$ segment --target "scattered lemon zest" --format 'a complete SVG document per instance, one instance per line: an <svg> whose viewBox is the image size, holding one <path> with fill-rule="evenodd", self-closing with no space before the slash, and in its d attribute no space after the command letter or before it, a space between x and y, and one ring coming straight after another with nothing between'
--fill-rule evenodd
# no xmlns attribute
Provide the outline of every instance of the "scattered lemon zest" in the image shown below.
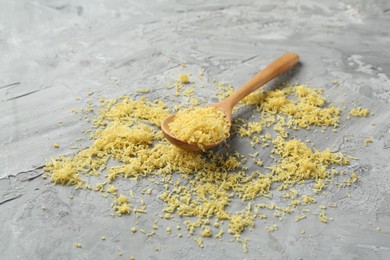
<svg viewBox="0 0 390 260"><path fill-rule="evenodd" d="M164 204L163 212L160 217L170 221L175 215L183 218L183 223L191 236L201 231L200 237L210 237L221 238L224 232L222 227L228 226L227 232L243 245L245 252L247 239L241 239L240 234L253 227L256 219L267 219L267 214L261 211L273 211L273 215L280 220L305 205L316 203L315 199L309 194L303 196L293 187L309 183L317 193L330 185L333 177L340 174L331 167L348 165L351 158L327 149L321 151L308 146L309 140L302 141L291 137L290 130L307 129L314 126L329 127L337 127L340 121L340 109L327 102L322 96L322 91L300 84L286 85L281 89L255 92L241 102L241 106L252 105L258 113L259 122L240 119L233 120L232 137L248 141L255 150L248 155L257 166L254 170L246 165L247 157L238 153L224 152L191 153L180 150L167 142L159 128L161 123L171 112L162 100L152 100L142 97L137 100L124 96L117 99L107 100L102 99L100 108L95 108L96 117L92 122L94 129L85 132L91 138L91 144L84 149L78 151L72 156L59 156L46 163L44 170L50 174L52 183L63 185L72 185L76 188L92 189L103 196L112 198L113 216L129 214L133 211L138 219L140 213L146 213L146 206L142 199L140 208L132 208L127 197L119 192L114 185L117 179L126 179L133 181L150 177L150 181L157 185L162 185L160 190L142 187L140 194L159 198ZM183 81L177 80L173 86L178 94L190 98L194 93L194 88L186 88L183 84L189 83L188 77ZM220 97L228 95L234 89L230 84L215 82ZM273 204L271 197L276 189L289 201L284 206ZM271 161L260 157L264 154L255 149L269 147L271 151ZM195 141L204 145L208 142L216 142L212 133L206 139L203 135ZM222 127L217 123L220 138L224 139L229 136L229 128ZM243 210L234 210L230 207L233 200L248 206ZM319 220L326 223L332 219L326 216L325 208L321 208ZM209 226L211 219L215 219L214 228L221 228L217 234L213 235ZM354 172L346 183L351 185L359 179ZM266 228L268 232L275 232L279 227L275 224ZM252 204L256 198L272 201L266 203ZM90 177L99 178L99 183L88 183ZM203 248L202 238L196 238L198 245ZM297 222L307 216L303 214L296 216ZM135 198L134 191L129 191L128 198ZM94 112L91 104L84 112ZM225 114L218 119L226 123ZM132 227L131 232L136 233L138 228ZM147 236L155 235L152 230ZM118 163L111 167L111 161ZM181 225L175 226L180 231ZM195 216L195 221L189 220ZM139 231L145 233L144 228ZM157 224L152 227L156 230ZM191 124L183 124L187 127Z"/></svg>

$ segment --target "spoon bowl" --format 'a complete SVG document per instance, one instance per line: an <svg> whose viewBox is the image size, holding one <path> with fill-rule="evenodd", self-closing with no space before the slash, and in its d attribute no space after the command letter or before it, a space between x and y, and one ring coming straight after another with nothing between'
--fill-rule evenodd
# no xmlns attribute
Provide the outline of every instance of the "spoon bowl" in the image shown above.
<svg viewBox="0 0 390 260"><path fill-rule="evenodd" d="M208 150L212 149L222 143L225 140L221 140L220 142L204 145L203 144L202 148L196 143L189 143L181 140L172 135L169 129L169 124L174 120L175 116L175 114L173 114L165 119L161 124L161 128L165 136L168 140L169 142L183 150L194 152L204 150ZM228 124L229 130L231 126L231 110L222 102L212 105L210 105L222 110L225 113Z"/></svg>
<svg viewBox="0 0 390 260"><path fill-rule="evenodd" d="M218 103L208 106L213 106L221 110L225 113L227 122L230 130L231 124L233 107L242 99L274 78L288 70L299 62L299 57L296 53L290 52L280 57L267 66L267 67L258 73L251 79L234 92L226 99ZM183 150L192 152L211 149L221 144L224 140L219 142L205 145L202 145L202 149L197 143L189 143L175 137L169 130L169 125L174 119L176 115L171 115L164 120L161 124L161 128L166 138L174 145Z"/></svg>

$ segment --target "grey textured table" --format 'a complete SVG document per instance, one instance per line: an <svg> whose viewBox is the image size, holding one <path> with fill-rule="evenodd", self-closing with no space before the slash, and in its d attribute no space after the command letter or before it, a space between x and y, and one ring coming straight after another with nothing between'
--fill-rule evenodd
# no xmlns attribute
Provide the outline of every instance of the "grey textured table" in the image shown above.
<svg viewBox="0 0 390 260"><path fill-rule="evenodd" d="M327 1L291 0L233 1L139 1L1 0L0 5L0 179L0 259L127 259L132 255L139 259L388 259L390 255L390 60L390 2L385 0ZM72 115L71 108L81 108L89 100L97 101L100 96L111 97L133 93L137 89L152 88L151 96L161 97L166 82L176 77L182 70L179 64L186 64L186 71L195 74L203 70L205 81L211 85L213 79L230 82L236 87L273 59L288 50L300 53L302 64L290 81L310 82L313 87L324 87L326 96L335 104L343 100L348 107L359 104L370 109L375 114L365 119L353 119L343 123L345 127L329 140L312 137L320 148L333 147L361 159L351 167L359 173L360 180L349 192L351 197L347 200L343 194L328 192L327 196L338 200L338 208L328 210L334 221L326 225L319 225L317 221L308 219L298 223L289 219L279 224L280 231L269 234L258 228L251 232L248 244L249 252L244 254L239 243L215 240L205 241L205 248L200 250L192 238L166 237L163 231L152 238L139 235L131 236L129 229L135 221L134 217L111 218L109 202L101 199L99 194L85 190L75 191L70 187L56 187L39 177L44 160L61 154L71 154L75 151L68 148L89 124ZM161 210L162 205L155 201L149 201L151 212ZM366 147L361 143L369 136L374 142ZM206 87L202 95L211 102L210 95ZM307 235L299 236L299 231L304 225ZM74 247L75 241L83 244L81 250ZM61 149L53 149L53 143L61 143ZM146 223L154 219L145 217L141 220ZM330 83L335 80L339 82L337 87ZM99 240L103 234L107 241ZM74 192L74 200L68 198Z"/></svg>

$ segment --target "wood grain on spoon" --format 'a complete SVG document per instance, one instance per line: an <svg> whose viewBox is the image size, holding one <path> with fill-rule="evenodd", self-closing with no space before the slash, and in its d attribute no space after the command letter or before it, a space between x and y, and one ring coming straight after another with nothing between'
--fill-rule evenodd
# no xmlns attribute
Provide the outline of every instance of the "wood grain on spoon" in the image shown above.
<svg viewBox="0 0 390 260"><path fill-rule="evenodd" d="M298 63L299 57L296 53L288 52L274 61L248 81L237 90L232 93L228 98L218 103L211 105L217 107L225 112L227 121L230 128L231 124L233 107L241 100L274 78L285 72ZM170 133L168 124L174 120L175 115L171 115L162 122L161 128L168 141L180 148L187 151L199 151L202 149L195 143L188 143L177 138ZM223 140L220 142L202 146L205 151L213 148L223 142Z"/></svg>

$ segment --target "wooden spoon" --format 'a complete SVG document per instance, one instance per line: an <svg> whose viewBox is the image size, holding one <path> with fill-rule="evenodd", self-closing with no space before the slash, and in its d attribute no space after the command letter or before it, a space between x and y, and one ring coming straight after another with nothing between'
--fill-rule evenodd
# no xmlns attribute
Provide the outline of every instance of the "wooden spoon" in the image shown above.
<svg viewBox="0 0 390 260"><path fill-rule="evenodd" d="M285 72L298 63L299 57L296 53L288 52L274 61L248 81L237 90L232 93L228 98L218 103L208 106L213 106L224 111L230 129L232 118L232 112L233 108L239 101L271 80L281 74ZM198 151L202 150L196 143L188 143L177 138L170 133L168 124L174 119L175 115L171 115L162 122L161 129L166 137L171 143L180 148L187 151ZM203 146L204 150L208 150L213 148L223 142L224 141Z"/></svg>

